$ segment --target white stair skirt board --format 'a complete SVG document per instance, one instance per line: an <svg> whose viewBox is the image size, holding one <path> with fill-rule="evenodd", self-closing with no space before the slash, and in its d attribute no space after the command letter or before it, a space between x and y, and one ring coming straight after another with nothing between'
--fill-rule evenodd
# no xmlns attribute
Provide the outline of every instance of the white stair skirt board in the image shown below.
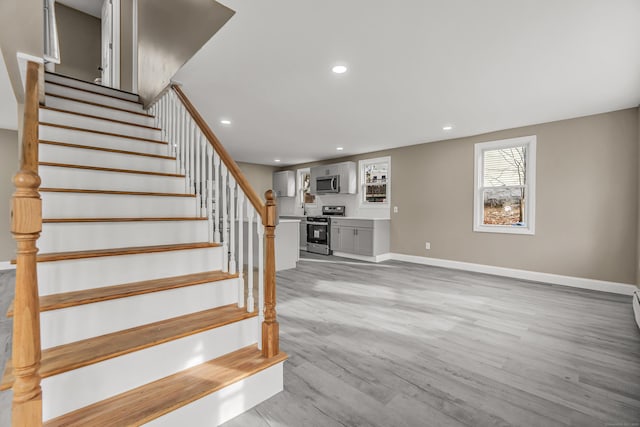
<svg viewBox="0 0 640 427"><path fill-rule="evenodd" d="M47 378L42 380L43 402L43 417L45 421L167 376L253 344L257 343L257 317L254 317L151 347ZM176 425L190 425L180 423Z"/></svg>
<svg viewBox="0 0 640 427"><path fill-rule="evenodd" d="M152 196L109 194L73 193L53 192L41 192L43 211L43 218L81 218L114 217L124 218L129 217L188 217L199 213L196 207L196 199L192 197Z"/></svg>
<svg viewBox="0 0 640 427"><path fill-rule="evenodd" d="M103 105L110 106L136 112L145 112L142 105L138 103L129 101L106 96L100 94L88 92L54 84L45 84L45 93L64 96L84 101L87 101Z"/></svg>
<svg viewBox="0 0 640 427"><path fill-rule="evenodd" d="M53 294L154 279L218 270L222 268L222 247L217 247L206 248L103 257L45 262L41 262L37 264L39 290L41 296Z"/></svg>
<svg viewBox="0 0 640 427"><path fill-rule="evenodd" d="M119 153L97 150L54 145L44 143L39 145L39 158L41 162L48 162L70 164L79 164L87 166L139 170L164 173L176 173L176 161L172 159L165 159L161 158Z"/></svg>
<svg viewBox="0 0 640 427"><path fill-rule="evenodd" d="M392 253L390 259L427 265L482 273L544 283L573 287L592 290L627 295L631 295L637 289L635 285L576 277L500 267L434 258L430 258L403 254Z"/></svg>
<svg viewBox="0 0 640 427"><path fill-rule="evenodd" d="M82 145L112 149L162 155L169 155L169 148L168 144L157 143L117 136L99 134L91 132L79 130L74 130L44 125L39 125L39 136L40 140L44 140Z"/></svg>
<svg viewBox="0 0 640 427"><path fill-rule="evenodd" d="M128 247L151 246L200 242L208 237L208 221L204 220L174 221L140 221L118 222L81 222L59 223L44 223L38 245L40 253L61 252L106 249L117 247Z"/></svg>
<svg viewBox="0 0 640 427"><path fill-rule="evenodd" d="M122 91L105 86L98 85L70 78L67 78L63 76L46 73L45 76L45 82L49 82L58 83L93 92L105 95L113 96L133 102L138 102L139 98L138 95Z"/></svg>
<svg viewBox="0 0 640 427"><path fill-rule="evenodd" d="M40 165L39 174L42 182L41 186L47 188L67 188L124 191L141 191L171 193L185 192L185 178L143 174L115 172Z"/></svg>
<svg viewBox="0 0 640 427"><path fill-rule="evenodd" d="M40 140L46 141L65 142L72 144L87 145L91 147L96 147L109 148L115 150L133 151L139 153L158 154L162 156L169 156L169 145L118 136L100 134L83 130L66 129L53 126L41 125L39 126Z"/></svg>
<svg viewBox="0 0 640 427"><path fill-rule="evenodd" d="M84 128L102 132L105 132L128 136L158 140L162 139L161 131L129 124L125 124L108 120L83 116L72 113L44 109L40 109L39 117L41 122Z"/></svg>
<svg viewBox="0 0 640 427"><path fill-rule="evenodd" d="M40 316L41 324L42 348L44 349L139 326L196 312L202 311L237 302L237 282L234 278L226 280L122 298L42 312Z"/></svg>
<svg viewBox="0 0 640 427"><path fill-rule="evenodd" d="M635 290L633 296L633 309L637 325L640 329L640 290Z"/></svg>
<svg viewBox="0 0 640 427"><path fill-rule="evenodd" d="M45 105L49 107L107 118L148 126L154 126L155 122L154 118L146 115L142 115L124 111L78 101L46 95L45 100Z"/></svg>
<svg viewBox="0 0 640 427"><path fill-rule="evenodd" d="M174 427L178 426L201 427L212 427L217 426L247 411L258 404L277 394L283 390L283 362L272 366L253 375L230 385L225 388L175 410L143 425L149 427Z"/></svg>

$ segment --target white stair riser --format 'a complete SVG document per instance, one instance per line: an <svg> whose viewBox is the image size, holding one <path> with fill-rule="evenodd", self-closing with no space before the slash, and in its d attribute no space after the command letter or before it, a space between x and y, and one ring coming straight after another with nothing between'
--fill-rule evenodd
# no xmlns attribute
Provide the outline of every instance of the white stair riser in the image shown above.
<svg viewBox="0 0 640 427"><path fill-rule="evenodd" d="M144 112L143 106L138 103L110 97L95 93L93 93L48 83L45 86L45 93L59 95L85 101L97 103L103 105L111 106L137 112Z"/></svg>
<svg viewBox="0 0 640 427"><path fill-rule="evenodd" d="M89 91L106 95L113 96L135 102L138 102L139 98L137 95L120 91L106 86L103 86L68 78L62 76L49 74L45 74L45 81L58 83Z"/></svg>
<svg viewBox="0 0 640 427"><path fill-rule="evenodd" d="M117 247L133 247L202 242L208 239L208 221L197 220L199 221L167 221L80 223L44 223L38 245L41 253L105 249Z"/></svg>
<svg viewBox="0 0 640 427"><path fill-rule="evenodd" d="M166 176L90 170L52 166L41 166L39 168L39 174L42 182L41 186L47 188L87 189L123 191L138 191L172 193L184 193L186 186L185 179L180 177L170 177Z"/></svg>
<svg viewBox="0 0 640 427"><path fill-rule="evenodd" d="M196 199L190 197L146 196L107 194L60 193L53 192L41 192L43 212L43 218L85 218L108 217L179 217L201 215L196 207Z"/></svg>
<svg viewBox="0 0 640 427"><path fill-rule="evenodd" d="M257 318L252 318L234 323L128 354L51 377L42 380L43 398L43 419L47 420L156 380L255 343L257 339L258 326Z"/></svg>
<svg viewBox="0 0 640 427"><path fill-rule="evenodd" d="M44 125L39 126L39 138L42 140L70 143L105 148L161 155L170 155L168 145L164 143L157 143L115 136L99 134L85 131L67 129Z"/></svg>
<svg viewBox="0 0 640 427"><path fill-rule="evenodd" d="M237 278L228 280L140 295L44 312L40 314L41 324L42 348L48 348L73 342L171 318L238 302Z"/></svg>
<svg viewBox="0 0 640 427"><path fill-rule="evenodd" d="M127 154L96 150L54 145L50 144L39 144L39 158L41 162L48 162L112 168L139 170L154 172L169 173L175 173L176 169L176 161L172 159L167 159Z"/></svg>
<svg viewBox="0 0 640 427"><path fill-rule="evenodd" d="M45 109L41 109L39 114L41 122L70 126L123 135L134 137L157 140L161 140L162 135L161 131L133 125L114 122L107 120L100 119L82 116L75 114Z"/></svg>
<svg viewBox="0 0 640 427"><path fill-rule="evenodd" d="M53 96L46 96L45 101L45 106L92 115L149 126L155 126L155 121L153 117L145 115L135 114L131 112L122 111L68 99L61 98Z"/></svg>
<svg viewBox="0 0 640 427"><path fill-rule="evenodd" d="M179 426L202 427L212 427L217 426L245 412L283 390L283 361L242 380L234 383L220 390L166 414L143 425L147 427L172 427Z"/></svg>
<svg viewBox="0 0 640 427"><path fill-rule="evenodd" d="M125 255L91 258L45 262L37 263L38 281L40 295L47 295L121 284L203 272L222 269L222 247L217 247L162 252Z"/></svg>

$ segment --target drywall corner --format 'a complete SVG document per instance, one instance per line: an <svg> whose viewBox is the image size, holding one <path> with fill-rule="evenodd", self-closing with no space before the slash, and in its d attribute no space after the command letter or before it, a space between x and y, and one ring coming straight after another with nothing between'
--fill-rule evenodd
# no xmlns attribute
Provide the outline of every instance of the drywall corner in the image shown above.
<svg viewBox="0 0 640 427"><path fill-rule="evenodd" d="M12 237L10 229L10 202L14 189L12 181L13 176L18 170L19 163L18 146L18 132L13 130L0 129L0 206L3 206L0 210L0 262L7 261L14 257L15 251L15 244Z"/></svg>

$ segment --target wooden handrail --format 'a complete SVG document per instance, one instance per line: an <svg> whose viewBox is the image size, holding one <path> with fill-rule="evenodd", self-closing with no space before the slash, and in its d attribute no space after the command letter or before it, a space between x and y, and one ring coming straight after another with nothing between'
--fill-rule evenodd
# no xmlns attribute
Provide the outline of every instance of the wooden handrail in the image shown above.
<svg viewBox="0 0 640 427"><path fill-rule="evenodd" d="M42 209L39 188L41 180L38 174L38 135L40 87L39 78L41 65L30 61L27 67L25 89L25 97L20 170L13 179L16 189L12 197L11 230L17 243L16 260L16 287L14 303L13 337L12 350L14 382L13 387L12 426L42 426L42 400L39 371L41 356L40 331L40 317L36 259L37 249L36 242L40 235L42 224Z"/></svg>
<svg viewBox="0 0 640 427"><path fill-rule="evenodd" d="M266 225L265 220L265 205L262 200L251 186L235 161L229 154L194 106L186 96L179 86L173 84L172 88L175 92L180 100L195 122L219 156L238 184L242 189L244 193L263 220L263 224Z"/></svg>
<svg viewBox="0 0 640 427"><path fill-rule="evenodd" d="M262 324L262 356L269 358L279 355L279 325L276 319L276 290L275 257L275 230L277 223L277 214L275 193L271 190L265 192L266 203L263 203L236 163L226 150L194 106L189 100L179 86L173 85L172 88L190 115L219 156L242 190L262 219L262 223L265 228L265 260L263 273L264 277L264 320Z"/></svg>

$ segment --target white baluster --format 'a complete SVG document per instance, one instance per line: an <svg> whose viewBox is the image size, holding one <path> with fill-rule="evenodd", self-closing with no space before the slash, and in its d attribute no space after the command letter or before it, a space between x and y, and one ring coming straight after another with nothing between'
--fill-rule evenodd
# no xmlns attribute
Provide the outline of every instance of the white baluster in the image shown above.
<svg viewBox="0 0 640 427"><path fill-rule="evenodd" d="M200 170L199 153L200 139L198 134L198 130L194 121L191 121L192 133L192 140L193 152L192 156L198 160L195 164L196 168L192 169L193 172L192 177L192 188L196 196L196 208L195 215L199 215L201 208L201 201L202 203L201 193L199 188L200 184Z"/></svg>
<svg viewBox="0 0 640 427"><path fill-rule="evenodd" d="M264 227L259 220L257 224L258 246L258 337L258 348L262 350L262 340L261 336L262 328L262 324L264 320Z"/></svg>
<svg viewBox="0 0 640 427"><path fill-rule="evenodd" d="M236 222L235 213L235 209L236 201L235 203L236 182L234 178L230 174L228 187L229 187L229 257L229 272L234 275L236 272L235 245L235 226Z"/></svg>
<svg viewBox="0 0 640 427"><path fill-rule="evenodd" d="M221 163L221 186L220 184L221 199L222 227L223 260L223 265L222 272L228 272L228 262L229 256L228 252L229 234L227 200L227 178L228 172L225 165Z"/></svg>
<svg viewBox="0 0 640 427"><path fill-rule="evenodd" d="M190 132L189 136L190 142L189 168L190 172L191 186L193 192L195 193L195 180L196 176L195 160L196 138L195 132L196 126L193 120L189 114L188 119L190 126Z"/></svg>
<svg viewBox="0 0 640 427"><path fill-rule="evenodd" d="M214 190L213 185L213 166L214 168L213 159L213 147L207 144L207 175L207 212L206 214L208 219L209 225L209 242L214 242L214 238L213 203L213 194Z"/></svg>
<svg viewBox="0 0 640 427"><path fill-rule="evenodd" d="M170 95L168 104L167 109L167 117L169 122L170 132L170 138L173 155L176 159L176 173L180 172L179 171L178 146L176 137L175 126L175 120L176 118L174 105L175 101L175 93L172 91Z"/></svg>
<svg viewBox="0 0 640 427"><path fill-rule="evenodd" d="M214 214L214 243L220 243L221 239L220 226L220 208L219 187L221 173L220 172L220 159L217 153L214 150L214 187L214 204L213 208Z"/></svg>
<svg viewBox="0 0 640 427"><path fill-rule="evenodd" d="M205 190L204 183L206 182L207 164L207 158L206 153L207 149L210 145L202 132L200 132L201 146L201 173L200 182L202 183L200 188L202 193L202 197L201 216L207 216L207 206L208 200L205 196ZM209 164L211 164L211 159L209 159Z"/></svg>
<svg viewBox="0 0 640 427"><path fill-rule="evenodd" d="M187 193L193 194L193 189L191 179L192 173L190 160L191 156L191 143L190 132L191 128L190 123L190 118L186 109L181 105L182 111L184 118L184 125L185 151L185 167L186 185Z"/></svg>
<svg viewBox="0 0 640 427"><path fill-rule="evenodd" d="M245 304L244 299L245 292L244 291L244 276L243 272L244 268L244 243L243 238L244 218L243 214L244 194L242 190L238 187L237 200L237 210L236 214L237 216L238 238L238 277L237 281L238 285L238 307L244 307Z"/></svg>
<svg viewBox="0 0 640 427"><path fill-rule="evenodd" d="M255 211L253 206L250 204L247 198L247 205L248 227L247 234L248 244L247 259L248 263L247 272L248 285L247 292L248 293L247 300L247 311L252 313L255 309L255 304L253 292L254 273L253 270L253 220Z"/></svg>

